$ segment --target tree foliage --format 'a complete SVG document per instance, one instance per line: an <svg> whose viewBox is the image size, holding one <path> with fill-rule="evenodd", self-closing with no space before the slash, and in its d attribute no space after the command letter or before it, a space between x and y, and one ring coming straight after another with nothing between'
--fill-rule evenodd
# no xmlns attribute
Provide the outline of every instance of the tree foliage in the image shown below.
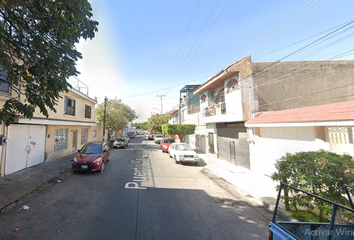
<svg viewBox="0 0 354 240"><path fill-rule="evenodd" d="M318 151L316 152L300 152L293 154L288 153L284 156L277 160L276 165L277 172L273 173L272 178L277 181L279 181L304 190L316 195L344 205L348 205L348 200L343 196L344 192L341 188L345 185L354 185L354 175L353 171L354 167L354 159L349 155L339 155L334 153L322 151ZM286 208L286 210L297 210L300 208L305 208L311 211L315 210L319 217L319 221L325 221L331 215L331 207L323 201L316 201L304 194L296 192L291 189L285 189L284 199Z"/></svg>
<svg viewBox="0 0 354 240"><path fill-rule="evenodd" d="M162 133L170 135L178 135L179 138L181 142L184 142L185 140L185 136L188 135L194 134L195 132L196 125L194 124L164 124L162 127Z"/></svg>
<svg viewBox="0 0 354 240"><path fill-rule="evenodd" d="M130 122L134 120L138 117L136 114L135 110L131 109L128 105L124 104L121 99L111 99L106 102L106 113L105 128L112 133L116 133L123 128L125 128L128 124ZM104 103L100 103L96 108L95 113L96 117L96 121L100 122L103 126L104 118Z"/></svg>
<svg viewBox="0 0 354 240"><path fill-rule="evenodd" d="M168 123L168 122L171 118L172 114L171 113L167 113L162 115L157 114L152 116L148 119L147 127L150 132L153 132L162 133L162 125Z"/></svg>
<svg viewBox="0 0 354 240"><path fill-rule="evenodd" d="M0 111L0 123L4 121L6 125L10 125L19 114L29 118L33 118L33 113L37 107L44 116L48 117L48 109L55 111L55 106L60 98L59 94L71 87L67 80L70 76L76 76L80 73L76 69L76 61L83 56L76 49L75 45L81 39L93 39L99 22L92 20L92 11L90 3L86 0L65 0L47 1L25 0L1 0L0 5L0 71L6 72L8 85L16 94L11 96Z"/></svg>
<svg viewBox="0 0 354 240"><path fill-rule="evenodd" d="M140 129L147 130L147 122L143 122L141 123L132 123L131 125L132 127L136 127L136 129Z"/></svg>

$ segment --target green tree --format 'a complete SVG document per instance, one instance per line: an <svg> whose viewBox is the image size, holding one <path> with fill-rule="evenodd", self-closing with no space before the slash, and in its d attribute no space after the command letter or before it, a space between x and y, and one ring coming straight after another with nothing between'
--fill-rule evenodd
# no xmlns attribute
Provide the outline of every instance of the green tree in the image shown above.
<svg viewBox="0 0 354 240"><path fill-rule="evenodd" d="M142 122L144 123L132 123L131 125L132 127L136 127L136 129L141 129L146 130L147 128L147 122Z"/></svg>
<svg viewBox="0 0 354 240"><path fill-rule="evenodd" d="M90 3L86 0L63 0L49 1L27 0L0 0L0 70L7 74L6 84L19 95L7 99L0 112L0 123L4 121L6 125L13 123L16 116L21 115L32 119L34 110L38 107L43 115L48 117L48 109L56 112L55 107L59 99L59 94L64 91L68 91L69 84L66 80L71 76L76 76L80 73L76 69L76 61L83 56L77 51L75 45L81 39L93 39L97 30L98 22L92 20L92 9Z"/></svg>
<svg viewBox="0 0 354 240"><path fill-rule="evenodd" d="M299 152L294 154L289 153L277 160L276 165L277 172L273 173L272 177L274 181L279 181L304 190L316 195L344 205L348 205L348 200L343 196L344 192L340 188L345 185L354 185L354 159L349 155L340 155L333 153L324 151ZM286 187L284 197L286 210L297 210L304 208L313 211L315 210L319 217L319 221L326 221L329 217L331 213L331 207L323 201L314 200L307 195L300 193Z"/></svg>
<svg viewBox="0 0 354 240"><path fill-rule="evenodd" d="M162 133L170 135L178 135L179 138L182 143L185 141L185 136L188 135L194 134L195 132L196 125L192 124L164 124L162 127Z"/></svg>
<svg viewBox="0 0 354 240"><path fill-rule="evenodd" d="M127 126L128 123L134 120L138 117L136 114L135 110L131 109L128 105L124 104L121 99L115 99L117 98L109 100L106 102L106 117L105 124L106 130L112 132L110 133L115 134L111 137L115 137L115 135L118 131ZM95 113L96 117L96 121L100 122L103 126L104 118L104 103L100 103L96 108Z"/></svg>
<svg viewBox="0 0 354 240"><path fill-rule="evenodd" d="M162 115L157 114L152 116L148 119L147 128L150 132L153 132L162 133L162 128L160 127L164 124L168 123L168 122L171 118L172 114L171 113L167 113Z"/></svg>

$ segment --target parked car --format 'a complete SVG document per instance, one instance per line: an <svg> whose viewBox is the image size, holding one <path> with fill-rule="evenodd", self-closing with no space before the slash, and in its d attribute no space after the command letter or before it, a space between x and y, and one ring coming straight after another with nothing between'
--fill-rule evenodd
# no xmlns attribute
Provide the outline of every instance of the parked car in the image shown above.
<svg viewBox="0 0 354 240"><path fill-rule="evenodd" d="M160 145L163 153L164 152L168 152L169 147L173 142L174 144L175 140L171 138L163 138L160 143Z"/></svg>
<svg viewBox="0 0 354 240"><path fill-rule="evenodd" d="M128 132L127 134L130 139L133 138L135 138L135 133L133 132Z"/></svg>
<svg viewBox="0 0 354 240"><path fill-rule="evenodd" d="M103 172L105 168L106 164L109 160L109 146L107 142L88 142L79 150L77 155L74 159L72 166L73 170L76 171L93 172L98 171Z"/></svg>
<svg viewBox="0 0 354 240"><path fill-rule="evenodd" d="M171 144L168 150L168 152L171 158L174 158L176 164L187 162L191 162L195 164L197 164L199 161L200 160L198 154L186 143L174 143L172 144Z"/></svg>
<svg viewBox="0 0 354 240"><path fill-rule="evenodd" d="M126 138L128 141L129 144L130 140L130 139L128 135L123 135L122 137Z"/></svg>
<svg viewBox="0 0 354 240"><path fill-rule="evenodd" d="M158 134L154 135L154 140L155 144L160 144L161 140L164 138L164 134Z"/></svg>
<svg viewBox="0 0 354 240"><path fill-rule="evenodd" d="M154 140L154 135L157 133L153 132L150 132L148 135L148 139L150 140Z"/></svg>
<svg viewBox="0 0 354 240"><path fill-rule="evenodd" d="M124 148L128 147L128 139L123 137L120 137L116 138L113 144L113 148L122 148L126 149Z"/></svg>

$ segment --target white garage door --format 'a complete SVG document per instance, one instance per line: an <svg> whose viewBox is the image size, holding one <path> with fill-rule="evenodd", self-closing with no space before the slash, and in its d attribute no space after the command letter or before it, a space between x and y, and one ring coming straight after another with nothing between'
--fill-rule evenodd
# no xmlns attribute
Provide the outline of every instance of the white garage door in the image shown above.
<svg viewBox="0 0 354 240"><path fill-rule="evenodd" d="M8 131L8 140L6 150L5 175L7 175L20 170L44 162L45 140L45 126L41 125L30 125L14 124L9 126Z"/></svg>

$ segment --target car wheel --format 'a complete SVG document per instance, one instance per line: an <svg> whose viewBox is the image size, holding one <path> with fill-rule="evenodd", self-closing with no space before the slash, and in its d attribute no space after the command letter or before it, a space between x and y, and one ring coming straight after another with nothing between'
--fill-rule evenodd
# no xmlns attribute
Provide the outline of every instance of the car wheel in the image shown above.
<svg viewBox="0 0 354 240"><path fill-rule="evenodd" d="M126 145L124 145L124 149L126 149Z"/></svg>
<svg viewBox="0 0 354 240"><path fill-rule="evenodd" d="M102 174L105 169L105 162L103 160L101 167L101 172Z"/></svg>
<svg viewBox="0 0 354 240"><path fill-rule="evenodd" d="M178 162L175 155L174 157L175 163L178 164L179 164L179 160Z"/></svg>
<svg viewBox="0 0 354 240"><path fill-rule="evenodd" d="M171 158L173 157L169 154L171 153L168 153L170 158Z"/></svg>

